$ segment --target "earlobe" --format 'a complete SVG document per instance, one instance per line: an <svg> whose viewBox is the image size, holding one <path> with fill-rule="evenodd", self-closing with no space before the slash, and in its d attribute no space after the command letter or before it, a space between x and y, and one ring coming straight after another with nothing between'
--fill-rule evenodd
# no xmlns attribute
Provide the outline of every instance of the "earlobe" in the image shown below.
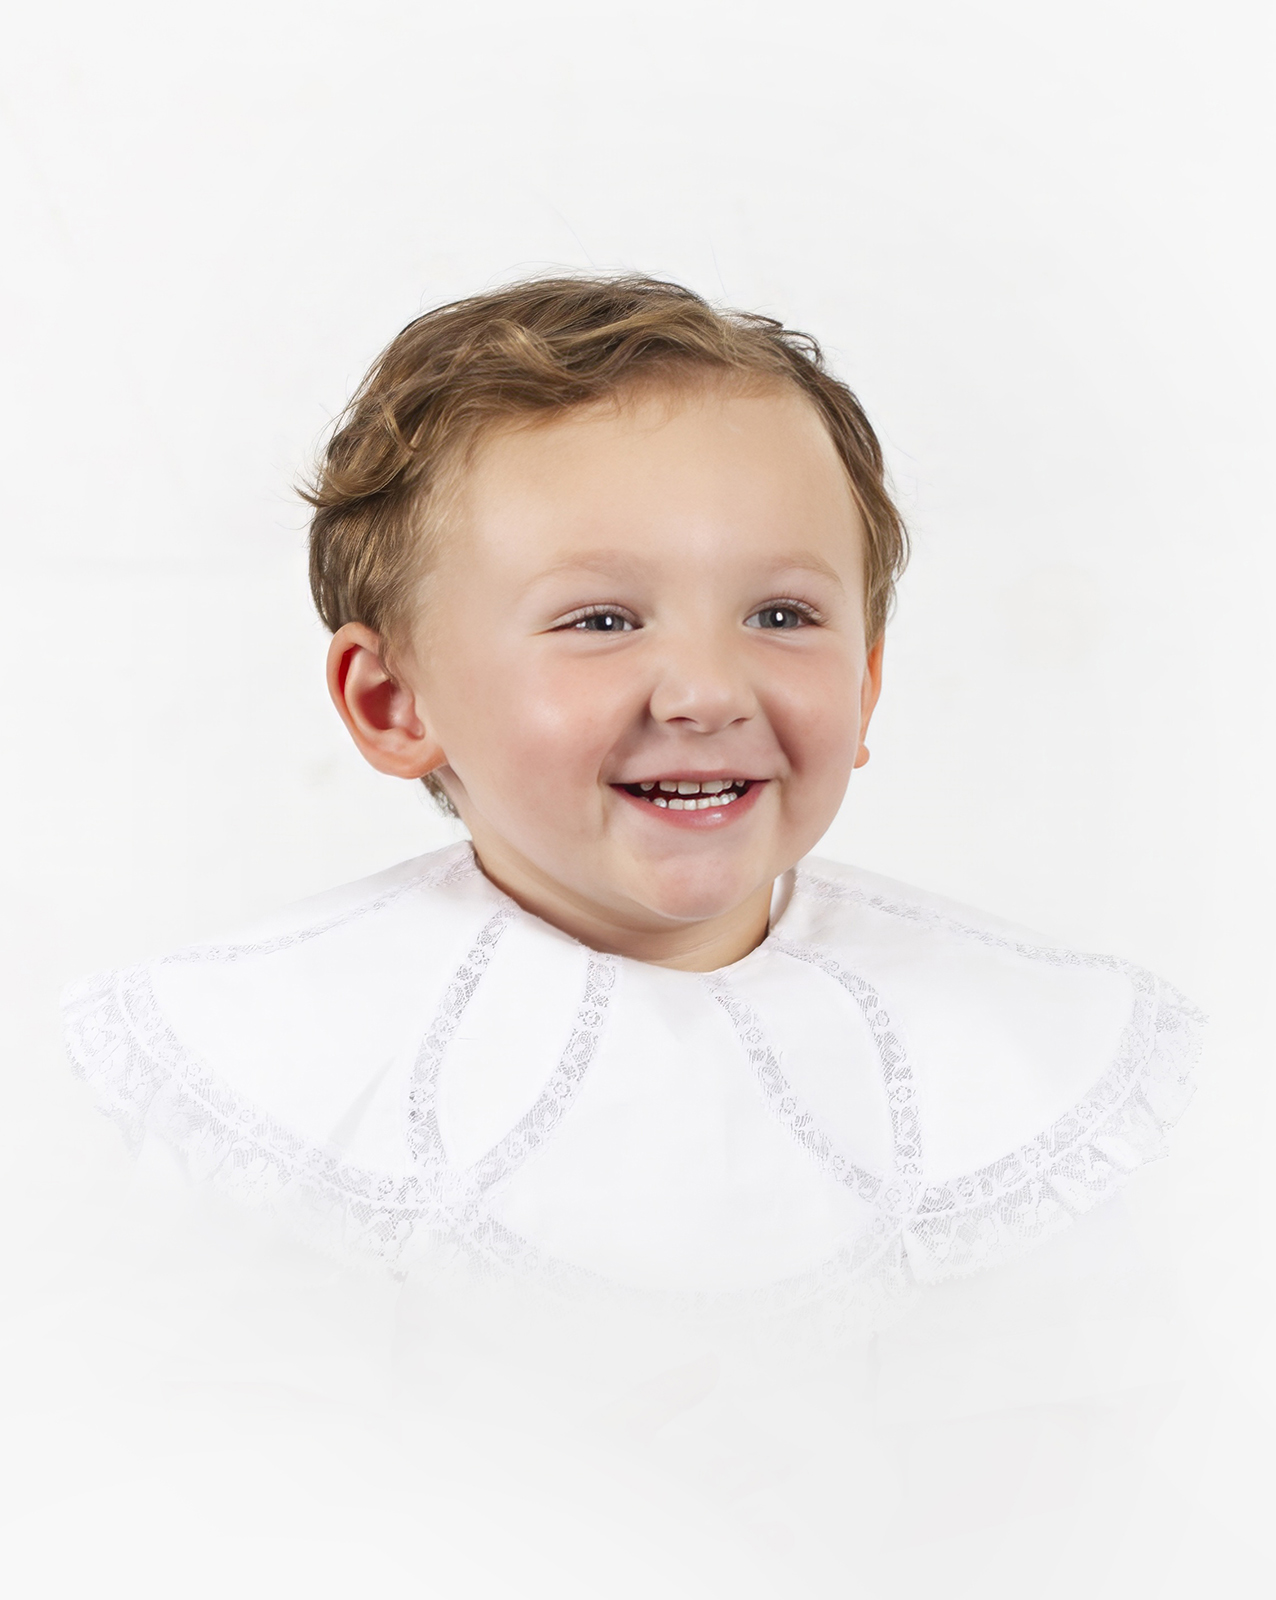
<svg viewBox="0 0 1276 1600"><path fill-rule="evenodd" d="M868 652L861 688L860 727L860 742L853 765L856 770L862 767L871 759L868 747L862 742L880 694L884 640L880 636Z"/></svg>
<svg viewBox="0 0 1276 1600"><path fill-rule="evenodd" d="M334 634L327 657L327 680L331 698L361 754L376 769L391 775L412 779L423 777L446 762L446 757L421 714L413 687L401 674L395 675L386 664L384 640L373 630L360 623L346 623Z"/></svg>

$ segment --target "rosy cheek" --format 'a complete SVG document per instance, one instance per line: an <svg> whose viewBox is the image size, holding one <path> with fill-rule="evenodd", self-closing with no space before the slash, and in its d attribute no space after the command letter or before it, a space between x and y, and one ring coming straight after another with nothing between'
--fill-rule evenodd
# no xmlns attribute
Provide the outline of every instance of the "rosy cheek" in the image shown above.
<svg viewBox="0 0 1276 1600"><path fill-rule="evenodd" d="M516 688L505 683L500 721L509 765L519 768L523 781L542 789L582 780L593 782L600 762L614 744L625 715L601 674L582 672L576 663L548 663L515 674Z"/></svg>
<svg viewBox="0 0 1276 1600"><path fill-rule="evenodd" d="M859 699L853 688L853 674L845 662L837 658L825 662L808 664L809 670L796 672L777 684L769 702L772 724L795 767L808 771L837 768L845 751L855 745L859 721Z"/></svg>
<svg viewBox="0 0 1276 1600"><path fill-rule="evenodd" d="M572 743L590 745L600 739L613 740L618 730L626 725L644 698L633 671L619 670L616 662L599 663L586 660L553 663L546 671L529 678L526 699L534 705L534 715L547 734L552 733Z"/></svg>

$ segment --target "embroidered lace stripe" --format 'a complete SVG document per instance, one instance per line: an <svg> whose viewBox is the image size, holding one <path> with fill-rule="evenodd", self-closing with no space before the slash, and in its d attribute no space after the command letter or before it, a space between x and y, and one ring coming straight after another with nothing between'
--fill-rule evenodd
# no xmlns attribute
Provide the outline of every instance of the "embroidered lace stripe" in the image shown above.
<svg viewBox="0 0 1276 1600"><path fill-rule="evenodd" d="M791 1087L755 1013L724 979L716 975L706 975L703 984L729 1017L753 1067L769 1109L824 1171L863 1199L895 1210L887 1198L888 1191L881 1178L864 1170L837 1151Z"/></svg>
<svg viewBox="0 0 1276 1600"><path fill-rule="evenodd" d="M568 1040L551 1075L531 1109L483 1156L464 1171L450 1166L439 1130L437 1103L439 1079L446 1050L488 967L499 941L512 923L515 907L510 903L502 906L481 931L446 989L419 1053L408 1091L408 1141L413 1154L458 1220L471 1212L485 1191L510 1174L549 1136L575 1097L597 1050L616 979L616 961L608 956L587 950L584 989Z"/></svg>
<svg viewBox="0 0 1276 1600"><path fill-rule="evenodd" d="M927 1188L919 1197L911 1233L935 1254L980 1255L980 1224L988 1242L993 1233L1031 1238L1116 1188L1130 1169L1161 1152L1164 1129L1180 1115L1190 1096L1189 1078L1200 1049L1197 1030L1204 1016L1180 994L1144 969L1114 957L1032 944L982 929L919 905L898 902L804 871L798 875L805 891L825 900L845 900L1025 958L1064 967L1113 971L1130 982L1135 1003L1111 1064L1084 1099L1029 1142L987 1166Z"/></svg>
<svg viewBox="0 0 1276 1600"><path fill-rule="evenodd" d="M489 965L496 948L513 919L513 902L502 905L483 927L448 984L420 1048L408 1088L407 1141L413 1156L434 1175L450 1173L438 1126L437 1111L438 1080L445 1052Z"/></svg>
<svg viewBox="0 0 1276 1600"><path fill-rule="evenodd" d="M467 1170L471 1180L481 1193L514 1171L550 1134L572 1102L596 1053L616 979L617 967L613 958L590 951L588 955L584 993L567 1043L552 1074L537 1101L508 1134Z"/></svg>
<svg viewBox="0 0 1276 1600"><path fill-rule="evenodd" d="M100 986L83 991L68 1014L68 1034L76 1069L95 1087L130 1142L136 1144L151 1131L179 1150L195 1176L213 1179L252 1201L269 1202L286 1191L343 1222L347 1242L393 1260L418 1223L434 1212L428 1195L416 1175L394 1176L361 1168L313 1145L265 1115L218 1080L173 1034L155 997L148 969L136 968L103 979Z"/></svg>
<svg viewBox="0 0 1276 1600"><path fill-rule="evenodd" d="M915 1082L906 1052L876 991L867 979L843 966L828 951L815 947L804 947L776 938L772 947L789 957L815 966L844 988L859 1009L873 1037L878 1055L892 1128L894 1169L898 1181L884 1198L893 1210L909 1206L915 1196L923 1175L921 1124Z"/></svg>

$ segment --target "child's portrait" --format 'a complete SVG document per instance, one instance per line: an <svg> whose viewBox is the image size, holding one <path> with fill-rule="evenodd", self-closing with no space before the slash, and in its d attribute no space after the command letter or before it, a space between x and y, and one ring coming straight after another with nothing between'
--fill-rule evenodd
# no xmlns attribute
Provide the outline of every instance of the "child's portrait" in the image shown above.
<svg viewBox="0 0 1276 1600"><path fill-rule="evenodd" d="M10 784L11 1339L5 1549L13 1593L634 1597L1096 1597L1266 1593L1271 1275L1262 1216L1270 756L1257 345L1258 15L1126 9L1030 15L1010 6L821 12L382 7L360 14L268 3L211 15L59 6L21 21L7 87L14 359L9 557L16 629Z"/></svg>

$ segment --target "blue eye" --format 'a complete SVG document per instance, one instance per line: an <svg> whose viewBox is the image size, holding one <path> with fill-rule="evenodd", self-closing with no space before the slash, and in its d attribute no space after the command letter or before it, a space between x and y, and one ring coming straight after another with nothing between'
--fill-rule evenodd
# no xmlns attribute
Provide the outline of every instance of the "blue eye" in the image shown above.
<svg viewBox="0 0 1276 1600"><path fill-rule="evenodd" d="M811 619L806 613L794 606L784 605L772 605L763 608L747 619L746 625L768 630L791 630L806 625Z"/></svg>
<svg viewBox="0 0 1276 1600"><path fill-rule="evenodd" d="M602 633L617 633L633 629L633 624L630 620L616 612L600 611L578 619L571 626L578 631L594 631Z"/></svg>

